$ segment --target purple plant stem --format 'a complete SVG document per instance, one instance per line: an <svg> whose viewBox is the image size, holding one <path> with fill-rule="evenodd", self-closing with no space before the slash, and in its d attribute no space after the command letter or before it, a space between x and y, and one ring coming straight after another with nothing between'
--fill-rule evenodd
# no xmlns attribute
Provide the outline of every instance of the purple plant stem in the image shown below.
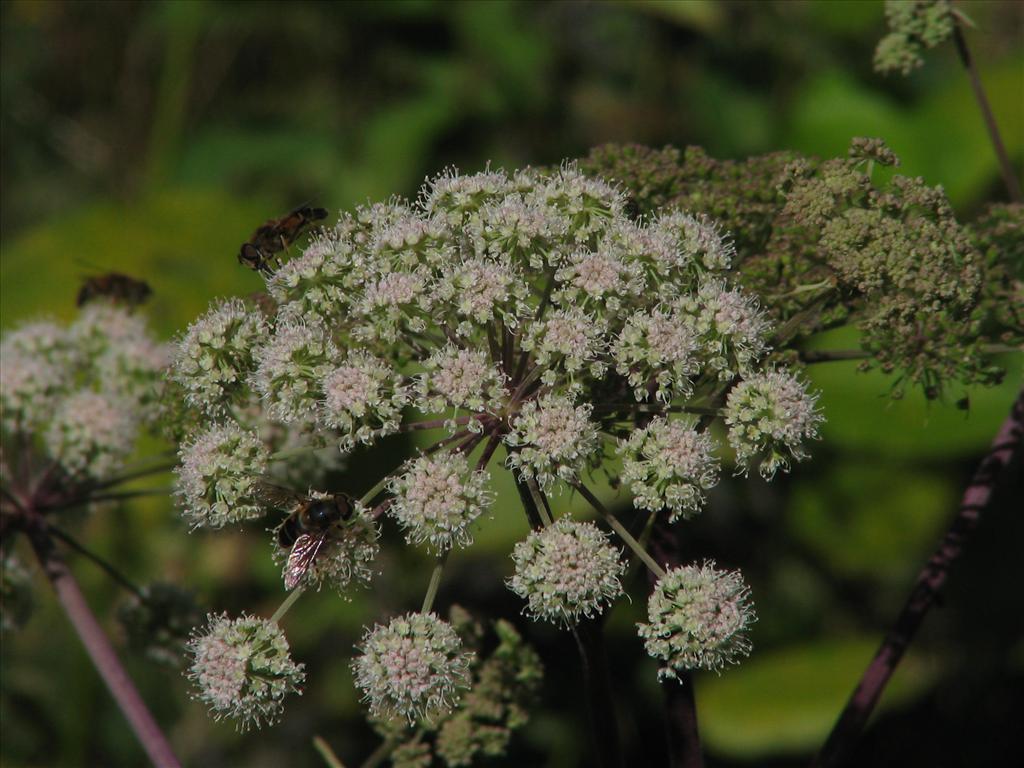
<svg viewBox="0 0 1024 768"><path fill-rule="evenodd" d="M834 768L846 763L885 687L927 613L934 603L948 576L949 569L962 553L964 546L978 524L981 514L988 505L1004 471L1013 463L1015 455L1020 462L1019 453L1024 425L1024 391L1015 401L1010 414L1002 425L988 453L980 463L963 495L959 509L939 546L920 573L908 599L892 628L886 636L849 700L824 745L811 765L822 768Z"/></svg>
<svg viewBox="0 0 1024 768"><path fill-rule="evenodd" d="M36 554L57 595L60 602L92 661L154 766L158 768L180 768L180 764L166 739L119 660L106 635L91 611L73 575L64 562L55 555L52 542L44 530L35 530L30 536Z"/></svg>
<svg viewBox="0 0 1024 768"><path fill-rule="evenodd" d="M703 768L704 764L699 732L692 676L687 673L680 676L678 684L668 681L662 686L665 697L666 724L669 752L669 765L673 768ZM656 519L649 547L652 557L666 568L678 567L682 562L676 535L663 514ZM648 577L653 588L657 581L656 575L648 570Z"/></svg>

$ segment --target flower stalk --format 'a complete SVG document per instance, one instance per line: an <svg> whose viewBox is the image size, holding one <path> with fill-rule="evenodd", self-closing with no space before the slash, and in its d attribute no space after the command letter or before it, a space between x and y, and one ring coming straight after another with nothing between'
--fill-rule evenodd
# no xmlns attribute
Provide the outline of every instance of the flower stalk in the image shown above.
<svg viewBox="0 0 1024 768"><path fill-rule="evenodd" d="M1015 460L1019 463L1024 422L1024 391L1015 401L1010 414L1003 423L992 444L989 452L980 463L963 495L958 511L940 544L920 573L907 601L859 682L813 764L817 768L835 768L849 763L851 754L888 682L928 612L935 603L952 567L959 558L997 489Z"/></svg>

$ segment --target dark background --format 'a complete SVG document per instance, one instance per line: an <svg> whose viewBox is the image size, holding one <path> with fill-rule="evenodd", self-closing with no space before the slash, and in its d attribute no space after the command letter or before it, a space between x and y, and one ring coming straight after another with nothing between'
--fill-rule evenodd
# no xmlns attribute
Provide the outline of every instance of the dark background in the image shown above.
<svg viewBox="0 0 1024 768"><path fill-rule="evenodd" d="M426 1L386 3L2 2L2 91L0 319L4 328L43 313L69 319L81 275L113 268L142 276L155 288L151 316L165 338L180 330L215 297L258 290L258 278L238 267L233 254L257 224L307 199L335 210L395 194L414 195L423 177L454 164L465 170L556 163L609 140L702 145L721 158L786 148L826 156L843 154L852 136L882 136L904 160L903 171L943 186L964 218L1004 194L981 120L950 43L928 54L926 66L907 79L874 75L871 51L885 29L881 2L447 3ZM723 481L704 515L685 526L686 556L744 569L759 613L752 658L736 669L696 678L701 727L710 766L804 765L826 733L955 508L960 492L1020 386L1020 360L1007 359L1008 381L998 389L970 392L970 413L941 402L927 405L916 395L891 404L885 377L854 374L854 364L834 363L812 372L828 422L811 461L770 486L754 481ZM893 680L863 749L861 765L1016 766L1024 757L1024 603L1019 553L1024 531L1019 483L984 520L945 595ZM198 766L322 766L309 743L315 733L325 737L349 766L358 765L377 743L365 725L347 665L362 624L417 604L429 573L423 556L391 546L373 588L346 604L330 593L306 596L285 621L290 641L310 673L310 685L276 727L244 736L208 718L180 676L122 650L132 672L186 764ZM22 632L3 637L0 762L10 766L142 766L143 758L41 579L36 580L37 614ZM80 522L81 537L140 581L166 579L191 587L209 609L270 614L282 595L260 526L244 531L189 535L167 499L109 511ZM453 558L438 601L515 619L542 653L549 668L542 701L505 766L591 766L572 638L522 620L518 601L503 587L512 543L526 532L502 480L502 502L473 549ZM1024 152L1024 14L1013 2L959 3L978 25L968 36L1011 154L1019 162ZM619 603L609 618L612 673L631 766L665 765L660 690L633 628L645 601ZM120 594L87 560L72 565L110 631ZM354 456L342 484L392 468L412 446L396 441L382 451Z"/></svg>

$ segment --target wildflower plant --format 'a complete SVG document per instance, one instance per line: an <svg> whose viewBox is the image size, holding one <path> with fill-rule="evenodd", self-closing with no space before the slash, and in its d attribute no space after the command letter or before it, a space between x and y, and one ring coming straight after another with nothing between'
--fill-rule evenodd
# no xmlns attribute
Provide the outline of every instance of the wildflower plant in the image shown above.
<svg viewBox="0 0 1024 768"><path fill-rule="evenodd" d="M150 332L145 314L136 310L139 304L116 293L82 292L78 316L68 326L47 319L29 322L4 333L0 341L0 572L2 576L3 632L17 628L28 620L33 602L32 583L15 550L23 539L103 676L154 764L178 765L172 750L132 685L64 559L69 550L92 561L133 594L132 617L125 623L133 646L161 660L179 659L189 624L187 599L169 599L170 592L141 589L79 540L73 530L82 509L93 515L113 504L137 497L168 494L166 488L130 484L167 473L171 466L153 455L133 462L143 437L157 437L162 416L159 394L166 376L170 349ZM149 287L117 273L104 279L134 283L147 296Z"/></svg>
<svg viewBox="0 0 1024 768"><path fill-rule="evenodd" d="M258 493L265 478L309 452L345 455L407 431L435 431L437 442L376 482L353 506L354 513L307 537L318 542L297 583L303 586L331 585L344 596L373 577L379 519L393 517L410 545L426 547L437 559L422 608L368 628L351 664L372 717L430 724L452 716L471 681L472 658L458 632L431 611L449 551L473 544L473 527L486 524L494 499L489 476L505 467L518 486L531 531L511 552L513 572L507 583L531 618L573 630L601 616L623 594L624 546L664 580L666 571L587 487L596 470L621 476L623 492L643 514L664 525L700 513L725 464L742 471L756 467L767 477L805 458L820 416L805 383L779 360L769 362L772 317L736 279L734 242L710 217L672 209L633 219L621 188L568 163L557 169L442 174L426 182L416 202L395 199L342 214L336 224L313 235L308 248L266 276L271 312L235 300L219 301L180 337L173 374L186 400L215 419L198 421L182 445L177 492L189 524L216 528L259 516L275 507ZM654 655L673 669L700 652L701 621L714 611L693 614L690 645L659 645ZM555 512L550 501L565 490L583 495L610 528ZM457 730L468 725L455 717L437 733L439 750L454 755ZM250 693L238 693L238 707L215 704L215 711L254 722ZM274 541L275 557L289 571L298 543ZM297 436L288 450L271 445L269 424ZM308 486L298 492L310 500L324 500L342 489ZM408 743L393 758L414 763L423 747ZM734 627L733 648L744 648L743 626ZM689 582L672 593L684 603ZM708 646L708 657L729 652Z"/></svg>

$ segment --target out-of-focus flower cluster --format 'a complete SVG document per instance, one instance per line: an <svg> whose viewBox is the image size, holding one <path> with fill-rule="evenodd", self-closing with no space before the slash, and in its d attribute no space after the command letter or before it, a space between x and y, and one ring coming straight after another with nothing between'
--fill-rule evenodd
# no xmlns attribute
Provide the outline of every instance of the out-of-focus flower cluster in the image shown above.
<svg viewBox="0 0 1024 768"><path fill-rule="evenodd" d="M101 480L115 474L132 451L140 429L154 425L157 415L157 391L168 362L168 349L151 335L144 316L108 301L98 300L85 305L74 322L67 327L45 320L31 322L4 334L0 347L0 421L5 436L21 435L59 465L74 484Z"/></svg>
<svg viewBox="0 0 1024 768"><path fill-rule="evenodd" d="M792 359L791 344L817 332L852 323L861 329L862 368L877 368L894 375L893 397L913 386L934 398L951 385L998 382L1001 372L990 358L992 342L1019 344L1024 339L1019 322L1007 313L1020 260L1014 257L1013 223L1020 215L1009 205L985 214L973 228L958 223L942 189L915 178L879 172L878 168L898 165L898 159L880 140L854 139L847 157L822 161L781 152L737 161L716 161L698 148L654 150L638 146L607 146L594 150L582 166L589 172L620 181L642 215L654 215L661 205L709 214L735 237L737 281L756 295L777 328L773 337L780 359ZM938 15L946 3L895 2L898 13L917 13L926 6Z"/></svg>
<svg viewBox="0 0 1024 768"><path fill-rule="evenodd" d="M898 72L905 76L924 63L922 50L934 48L952 35L955 23L952 5L948 0L885 0L885 14L891 32L879 41L874 56L874 70L883 73Z"/></svg>

